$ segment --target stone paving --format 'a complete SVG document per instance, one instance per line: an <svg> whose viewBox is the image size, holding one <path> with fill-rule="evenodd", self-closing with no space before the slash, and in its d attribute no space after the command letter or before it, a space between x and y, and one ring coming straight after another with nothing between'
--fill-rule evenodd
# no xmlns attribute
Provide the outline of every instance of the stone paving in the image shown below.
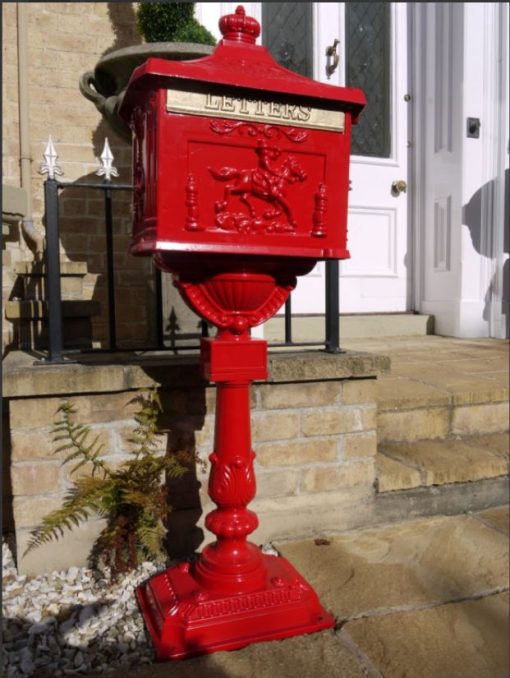
<svg viewBox="0 0 510 678"><path fill-rule="evenodd" d="M323 603L335 616L337 622L335 630L269 643L259 643L234 652L223 652L182 662L169 662L110 673L110 678L173 678L318 678L353 678L362 676L396 678L506 678L509 674L508 615L509 600L508 505L469 515L440 516L344 533L328 539L281 543L276 546L314 586Z"/></svg>

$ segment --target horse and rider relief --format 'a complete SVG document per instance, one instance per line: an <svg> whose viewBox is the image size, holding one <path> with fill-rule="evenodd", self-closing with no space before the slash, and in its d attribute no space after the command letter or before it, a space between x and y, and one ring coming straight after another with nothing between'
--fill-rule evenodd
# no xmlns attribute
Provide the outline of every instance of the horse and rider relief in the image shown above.
<svg viewBox="0 0 510 678"><path fill-rule="evenodd" d="M208 167L211 177L220 182L225 182L222 200L217 200L214 205L216 227L222 230L248 234L257 232L293 234L297 231L298 225L287 200L287 192L293 185L305 182L308 176L292 154L284 155L278 147L270 144L264 139L258 139L254 150L257 160L256 168L240 168L225 166L218 168Z"/></svg>

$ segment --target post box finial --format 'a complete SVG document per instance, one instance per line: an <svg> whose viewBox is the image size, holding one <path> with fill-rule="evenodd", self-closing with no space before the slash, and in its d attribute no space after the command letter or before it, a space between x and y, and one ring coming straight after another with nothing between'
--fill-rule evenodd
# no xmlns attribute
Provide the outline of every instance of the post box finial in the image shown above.
<svg viewBox="0 0 510 678"><path fill-rule="evenodd" d="M234 14L226 15L220 18L219 25L220 30L225 40L255 44L257 38L260 34L260 25L255 18L247 16L243 6L239 4Z"/></svg>

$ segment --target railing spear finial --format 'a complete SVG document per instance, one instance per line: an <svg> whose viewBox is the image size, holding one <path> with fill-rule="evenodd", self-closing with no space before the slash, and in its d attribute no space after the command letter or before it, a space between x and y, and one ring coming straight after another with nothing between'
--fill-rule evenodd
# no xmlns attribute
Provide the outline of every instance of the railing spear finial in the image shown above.
<svg viewBox="0 0 510 678"><path fill-rule="evenodd" d="M64 175L63 171L59 165L57 165L57 160L58 156L54 146L51 134L50 135L43 156L45 162L41 164L39 172L41 174L48 174L48 179L54 180L56 175Z"/></svg>
<svg viewBox="0 0 510 678"><path fill-rule="evenodd" d="M119 176L118 170L113 166L113 162L114 158L110 148L109 143L106 137L102 153L100 157L100 164L98 169L95 173L99 176L104 176L106 181L111 181L112 176L117 177Z"/></svg>

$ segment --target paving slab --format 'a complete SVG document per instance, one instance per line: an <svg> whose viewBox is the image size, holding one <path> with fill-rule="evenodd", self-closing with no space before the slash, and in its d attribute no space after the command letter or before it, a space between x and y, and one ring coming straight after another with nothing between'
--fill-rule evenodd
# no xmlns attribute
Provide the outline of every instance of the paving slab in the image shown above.
<svg viewBox="0 0 510 678"><path fill-rule="evenodd" d="M368 674L362 665L337 637L333 629L318 633L277 641L258 643L236 651L215 653L211 655L180 661L168 661L150 665L108 672L108 678L183 678L317 678L324 676L335 678L365 678Z"/></svg>
<svg viewBox="0 0 510 678"><path fill-rule="evenodd" d="M434 517L378 528L358 530L320 540L317 544L312 540L279 544L278 548L314 586L323 604L337 616L337 629L274 642L258 643L236 651L219 653L182 661L170 661L135 667L118 668L108 673L109 678L282 678L506 678L508 661L508 537L489 524L499 525L508 506L470 516Z"/></svg>
<svg viewBox="0 0 510 678"><path fill-rule="evenodd" d="M380 675L391 678L508 678L508 611L509 597L507 592L477 600L473 600L431 608L362 619L347 623L340 633L353 641L368 658Z"/></svg>
<svg viewBox="0 0 510 678"><path fill-rule="evenodd" d="M456 600L508 586L508 540L503 534L468 516L430 518L406 522L381 528L366 529L330 538L329 545L316 546L312 540L277 545L278 549L315 588L324 606L340 620L419 605L427 605Z"/></svg>
<svg viewBox="0 0 510 678"><path fill-rule="evenodd" d="M506 504L505 506L496 507L475 513L474 516L489 526L501 531L503 534L508 535L510 531L510 517L509 508Z"/></svg>

